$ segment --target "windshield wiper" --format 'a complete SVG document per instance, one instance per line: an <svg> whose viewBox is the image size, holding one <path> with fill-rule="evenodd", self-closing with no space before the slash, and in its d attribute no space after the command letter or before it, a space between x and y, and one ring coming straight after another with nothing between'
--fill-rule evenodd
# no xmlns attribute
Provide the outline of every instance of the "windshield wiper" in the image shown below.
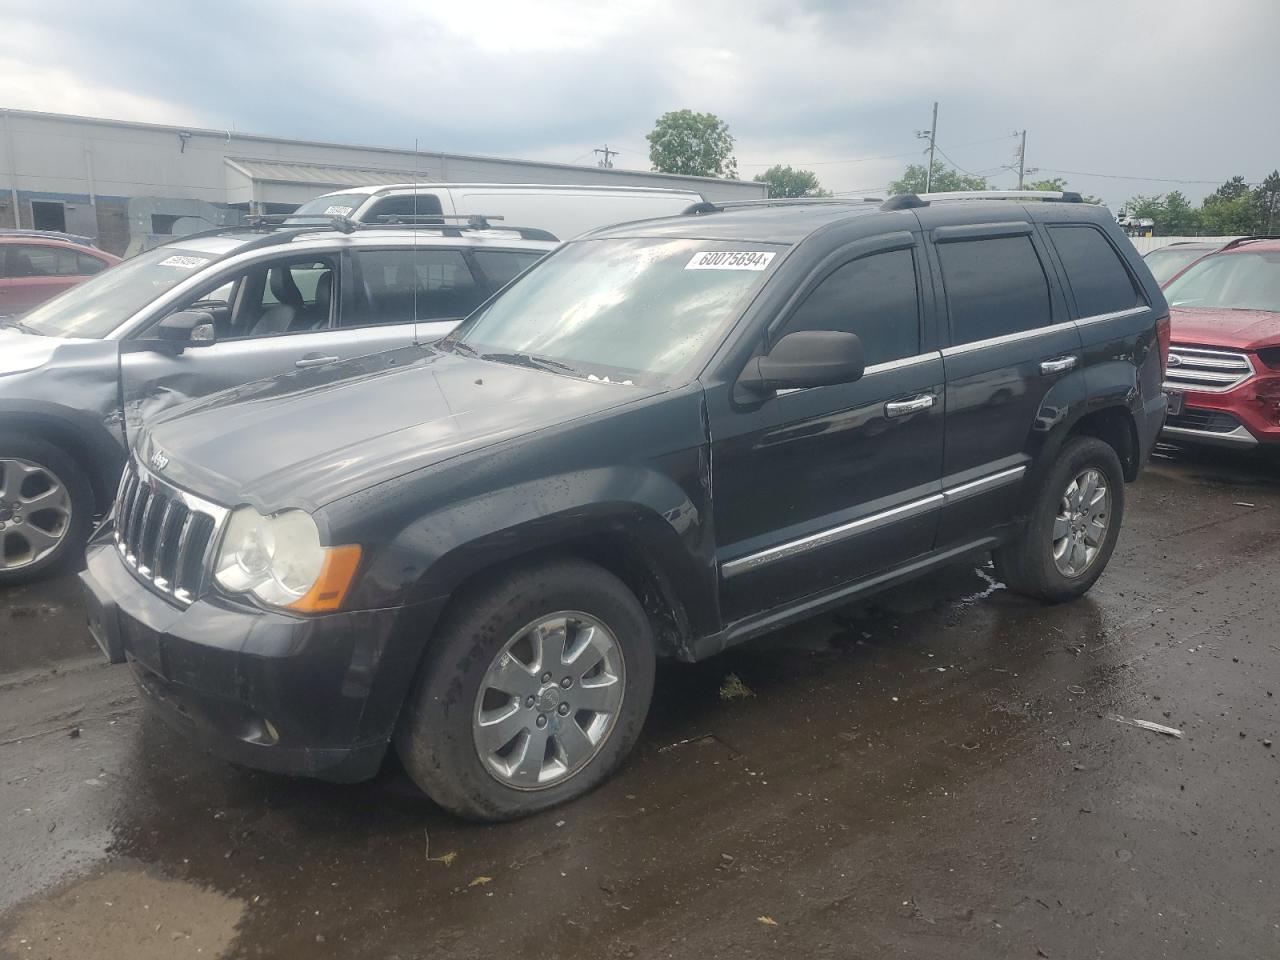
<svg viewBox="0 0 1280 960"><path fill-rule="evenodd" d="M24 323L16 317L8 317L4 318L0 318L0 326L8 326L29 334L35 335L39 335L37 331Z"/></svg>
<svg viewBox="0 0 1280 960"><path fill-rule="evenodd" d="M486 353L480 355L480 359L506 363L553 372L563 372L582 377L582 372L571 366L556 360L525 353Z"/></svg>
<svg viewBox="0 0 1280 960"><path fill-rule="evenodd" d="M480 353L471 345L459 340L453 340L448 344L448 348L452 351L471 357L480 357Z"/></svg>

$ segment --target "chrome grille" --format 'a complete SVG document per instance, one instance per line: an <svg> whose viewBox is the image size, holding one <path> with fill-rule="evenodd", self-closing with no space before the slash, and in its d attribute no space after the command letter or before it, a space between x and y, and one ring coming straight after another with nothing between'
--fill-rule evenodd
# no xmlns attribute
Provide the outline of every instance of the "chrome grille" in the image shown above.
<svg viewBox="0 0 1280 960"><path fill-rule="evenodd" d="M1247 354L1237 351L1183 346L1175 344L1170 347L1165 386L1178 389L1211 392L1224 392L1232 389L1252 376L1255 371Z"/></svg>
<svg viewBox="0 0 1280 960"><path fill-rule="evenodd" d="M215 534L227 511L158 479L130 459L121 482L115 506L115 537L117 548L135 575L161 593L184 605L192 603L203 591Z"/></svg>

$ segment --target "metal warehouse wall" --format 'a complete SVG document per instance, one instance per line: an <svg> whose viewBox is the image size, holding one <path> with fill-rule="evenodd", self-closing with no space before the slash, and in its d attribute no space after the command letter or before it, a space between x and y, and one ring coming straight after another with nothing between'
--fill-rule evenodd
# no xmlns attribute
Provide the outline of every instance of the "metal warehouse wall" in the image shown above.
<svg viewBox="0 0 1280 960"><path fill-rule="evenodd" d="M233 205L293 204L347 184L336 173L331 184L250 181L227 163L228 157L353 167L384 182L416 179L415 174L425 181L602 184L691 189L712 200L753 199L767 195L763 184L518 160L291 140L238 133L0 109L0 226L15 226L15 205L22 226L33 226L31 201L53 201L65 204L66 230L96 236L104 247L122 253L130 238L152 230L152 215L225 219L208 211Z"/></svg>

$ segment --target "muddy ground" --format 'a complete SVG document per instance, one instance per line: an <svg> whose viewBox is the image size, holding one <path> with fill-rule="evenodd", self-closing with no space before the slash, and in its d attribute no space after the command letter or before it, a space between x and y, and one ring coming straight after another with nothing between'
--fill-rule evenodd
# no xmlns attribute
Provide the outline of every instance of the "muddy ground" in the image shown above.
<svg viewBox="0 0 1280 960"><path fill-rule="evenodd" d="M302 957L421 958L561 957L1118 958L1280 957L1280 745L1280 565L1280 471L1238 457L1165 451L1130 491L1125 530L1109 570L1087 599L1055 608L1029 603L994 587L989 568L966 564L693 667L664 668L644 741L618 777L584 800L520 823L483 827L452 820L420 796L392 762L373 783L341 787L239 770L199 754L140 709L125 670L95 661L70 581L0 594L0 956L18 958ZM1116 716L1179 727L1181 740L1120 722Z"/></svg>

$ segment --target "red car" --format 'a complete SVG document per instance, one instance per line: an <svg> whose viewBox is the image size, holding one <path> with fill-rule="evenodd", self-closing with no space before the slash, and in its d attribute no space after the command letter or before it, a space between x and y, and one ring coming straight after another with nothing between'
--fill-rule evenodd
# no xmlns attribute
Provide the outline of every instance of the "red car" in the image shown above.
<svg viewBox="0 0 1280 960"><path fill-rule="evenodd" d="M26 312L108 267L119 262L119 258L100 250L33 231L29 233L16 232L0 234L0 316L19 315Z"/></svg>
<svg viewBox="0 0 1280 960"><path fill-rule="evenodd" d="M1195 262L1163 289L1171 308L1172 337L1165 386L1171 400L1164 433L1170 439L1248 448L1263 444L1280 444L1280 238L1242 238Z"/></svg>

